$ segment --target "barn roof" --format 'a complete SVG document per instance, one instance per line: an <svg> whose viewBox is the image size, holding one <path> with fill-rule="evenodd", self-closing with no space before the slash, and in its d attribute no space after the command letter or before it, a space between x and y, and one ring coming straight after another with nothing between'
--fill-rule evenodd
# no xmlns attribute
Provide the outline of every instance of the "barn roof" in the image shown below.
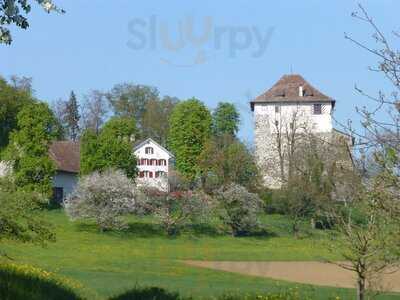
<svg viewBox="0 0 400 300"><path fill-rule="evenodd" d="M268 90L254 99L254 100L250 102L252 111L254 108L254 104L258 103L289 102L331 102L334 106L335 100L328 96L324 94L314 87L308 82L300 75L296 74L292 74L288 75L284 75ZM298 90L301 86L303 90L303 94L301 97Z"/></svg>
<svg viewBox="0 0 400 300"><path fill-rule="evenodd" d="M57 170L66 172L75 173L79 173L80 169L80 146L79 142L67 141L57 141L53 142L49 149L49 155L51 159L55 162Z"/></svg>

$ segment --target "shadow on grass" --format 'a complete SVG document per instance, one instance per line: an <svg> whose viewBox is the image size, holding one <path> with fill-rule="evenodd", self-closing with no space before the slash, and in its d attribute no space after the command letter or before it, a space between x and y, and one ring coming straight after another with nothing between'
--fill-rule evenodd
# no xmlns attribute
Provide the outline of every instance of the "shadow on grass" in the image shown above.
<svg viewBox="0 0 400 300"><path fill-rule="evenodd" d="M84 232L97 233L107 235L118 236L126 238L129 237L156 237L165 236L165 233L159 225L155 224L139 222L130 222L127 228L120 230L108 230L101 232L98 227L95 223L84 222L76 223L76 229L79 231Z"/></svg>
<svg viewBox="0 0 400 300"><path fill-rule="evenodd" d="M190 235L198 237L205 236L211 237L224 236L226 235L226 231L222 230L217 226L210 224L202 223L198 223L200 224L194 224L187 226L181 231Z"/></svg>
<svg viewBox="0 0 400 300"><path fill-rule="evenodd" d="M172 293L165 290L161 288L155 287L150 287L148 288L136 288L114 297L112 297L108 300L189 300L192 298L183 298L176 293Z"/></svg>
<svg viewBox="0 0 400 300"><path fill-rule="evenodd" d="M78 231L110 235L115 237L128 238L143 238L162 237L172 239L182 236L190 236L198 238L205 237L218 237L229 236L231 235L227 229L213 224L205 224L207 223L193 224L189 225L181 229L176 235L168 236L162 226L153 223L140 221L131 221L126 229L120 230L112 230L101 232L100 231L95 223L84 222L75 224ZM270 238L278 236L275 232L270 231L264 228L260 228L253 232L237 236L237 238L257 238L261 239Z"/></svg>

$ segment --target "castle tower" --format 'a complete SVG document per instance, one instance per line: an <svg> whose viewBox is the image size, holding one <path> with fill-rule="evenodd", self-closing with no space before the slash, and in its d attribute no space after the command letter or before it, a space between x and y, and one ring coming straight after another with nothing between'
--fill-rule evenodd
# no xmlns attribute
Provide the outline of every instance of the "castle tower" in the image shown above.
<svg viewBox="0 0 400 300"><path fill-rule="evenodd" d="M296 136L300 133L305 132L309 132L315 134L328 135L333 131L332 122L332 114L335 104L335 100L323 94L306 81L301 75L284 75L280 80L267 91L250 102L251 108L254 114L255 128L255 154L265 185L270 188L280 188L284 175L288 168L282 162L286 156L290 155L290 138Z"/></svg>

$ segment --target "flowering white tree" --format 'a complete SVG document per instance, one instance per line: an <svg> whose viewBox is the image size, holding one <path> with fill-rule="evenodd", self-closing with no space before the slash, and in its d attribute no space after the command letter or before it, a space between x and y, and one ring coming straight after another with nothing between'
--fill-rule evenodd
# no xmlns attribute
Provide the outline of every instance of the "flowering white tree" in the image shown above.
<svg viewBox="0 0 400 300"><path fill-rule="evenodd" d="M146 189L140 205L143 208L147 211L151 212L161 226L169 236L175 236L186 225L201 220L208 215L211 200L207 195L198 191L181 191L165 192L152 189Z"/></svg>
<svg viewBox="0 0 400 300"><path fill-rule="evenodd" d="M233 236L240 236L247 235L259 227L259 223L257 217L257 213L262 209L262 202L257 194L248 192L247 189L237 184L231 184L228 186L220 189L217 194L217 199L219 203L219 215L222 221L231 228Z"/></svg>
<svg viewBox="0 0 400 300"><path fill-rule="evenodd" d="M77 187L74 192L70 194L64 203L65 208L68 215L72 220L87 219L94 219L99 227L101 231L113 229L122 229L126 227L126 223L120 217L134 211L135 207L137 192L134 184L122 171L108 170L101 173L95 172L80 179Z"/></svg>

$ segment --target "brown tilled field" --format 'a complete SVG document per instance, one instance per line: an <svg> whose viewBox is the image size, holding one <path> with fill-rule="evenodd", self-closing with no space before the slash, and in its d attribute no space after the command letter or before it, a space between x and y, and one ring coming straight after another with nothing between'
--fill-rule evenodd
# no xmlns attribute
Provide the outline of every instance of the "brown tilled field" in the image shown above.
<svg viewBox="0 0 400 300"><path fill-rule="evenodd" d="M282 280L314 285L338 287L349 288L355 288L356 278L355 274L336 265L328 263L318 262L240 262L218 261L184 261L188 265L248 275L272 278L273 279ZM393 272L388 272L384 277L381 284L382 290L389 291L400 292L400 271Z"/></svg>

